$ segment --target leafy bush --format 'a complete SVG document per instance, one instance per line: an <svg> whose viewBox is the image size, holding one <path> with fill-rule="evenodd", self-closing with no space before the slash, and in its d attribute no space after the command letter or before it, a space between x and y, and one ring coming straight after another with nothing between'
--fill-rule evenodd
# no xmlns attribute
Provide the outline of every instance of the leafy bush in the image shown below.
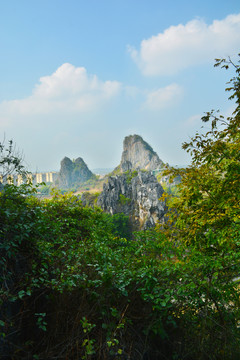
<svg viewBox="0 0 240 360"><path fill-rule="evenodd" d="M138 175L138 171L136 170L130 171L132 170L129 170L123 173L126 175L127 183L130 184L132 179Z"/></svg>
<svg viewBox="0 0 240 360"><path fill-rule="evenodd" d="M131 203L131 199L127 197L122 194L120 194L119 197L120 204L123 205L130 204Z"/></svg>
<svg viewBox="0 0 240 360"><path fill-rule="evenodd" d="M134 318L136 310L136 300L142 310L145 305L144 316L148 319L152 318L150 304L152 288L156 281L151 280L152 273L157 273L157 268L146 273L147 258L151 259L152 265L158 262L152 258L152 244L156 239L144 239L141 246L135 241L128 241L113 234L111 217L98 209L84 208L77 197L56 192L52 200L40 200L23 192L24 189L10 186L1 195L1 219L5 225L1 234L3 254L2 273L2 283L6 284L2 289L2 342L9 345L16 358L37 355L41 358L90 358L94 353L105 359L115 354L123 356L135 352L137 347L144 350L144 339L139 342L139 336L145 338L143 330L147 330L146 324L137 321L140 331L137 337L134 331ZM10 334L15 331L15 342ZM19 276L19 258L22 270ZM15 304L13 313L11 304ZM17 347L21 341L21 350ZM15 221L20 217L21 222Z"/></svg>
<svg viewBox="0 0 240 360"><path fill-rule="evenodd" d="M115 235L120 237L121 238L126 238L127 240L131 240L132 238L132 234L131 227L129 219L130 218L122 213L116 213L111 216L111 220L113 224L113 229L112 231Z"/></svg>

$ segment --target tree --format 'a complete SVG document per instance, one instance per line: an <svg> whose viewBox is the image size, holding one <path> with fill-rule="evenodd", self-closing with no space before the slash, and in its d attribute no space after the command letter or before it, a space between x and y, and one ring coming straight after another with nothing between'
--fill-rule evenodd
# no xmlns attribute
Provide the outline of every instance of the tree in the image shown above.
<svg viewBox="0 0 240 360"><path fill-rule="evenodd" d="M165 230L165 234L179 252L174 258L173 267L180 270L181 281L177 281L177 288L175 292L175 300L179 305L181 319L190 353L192 351L194 358L227 359L239 356L239 333L240 309L239 296L240 232L240 65L240 61L236 64L230 58L226 59L217 59L215 66L219 66L227 70L232 66L235 70L235 75L229 82L226 90L231 92L229 99L234 99L237 105L231 117L225 118L216 111L207 112L202 118L203 123L211 123L211 128L205 133L197 133L190 141L183 144L183 148L192 155L192 164L185 169L167 169L174 176L180 175L182 179L179 189L179 196L173 198L169 195L169 203L172 208L169 214L169 222ZM174 283L176 287L176 278Z"/></svg>
<svg viewBox="0 0 240 360"><path fill-rule="evenodd" d="M204 134L197 133L191 141L183 143L183 148L192 155L192 164L186 169L171 169L175 176L177 174L181 175L182 181L180 186L181 196L177 198L174 205L177 209L177 215L176 226L181 234L181 239L186 241L188 244L193 243L197 246L202 246L206 241L210 232L214 233L221 232L221 236L228 241L232 241L232 235L229 231L230 228L235 229L239 224L240 214L239 210L240 196L240 129L240 66L232 63L231 59L227 60L216 60L216 66L221 66L228 69L229 65L233 65L236 70L236 76L229 81L230 86L225 90L234 92L229 99L236 99L237 107L233 113L233 116L226 119L217 112L211 111L201 118L204 123L211 122L211 129Z"/></svg>
<svg viewBox="0 0 240 360"><path fill-rule="evenodd" d="M27 173L23 165L23 155L17 150L15 145L14 144L13 140L9 140L7 145L6 146L5 139L0 143L0 168L1 182L5 183L12 175L16 175L16 174L24 176L26 176Z"/></svg>

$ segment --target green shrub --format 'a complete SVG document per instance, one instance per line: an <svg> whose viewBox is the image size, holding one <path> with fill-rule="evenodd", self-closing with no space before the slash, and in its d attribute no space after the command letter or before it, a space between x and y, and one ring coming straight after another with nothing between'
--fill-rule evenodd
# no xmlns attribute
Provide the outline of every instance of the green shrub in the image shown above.
<svg viewBox="0 0 240 360"><path fill-rule="evenodd" d="M133 171L129 170L123 173L123 174L127 175L126 176L127 183L130 184L132 179L138 175L138 171L136 170Z"/></svg>
<svg viewBox="0 0 240 360"><path fill-rule="evenodd" d="M126 197L122 194L120 194L119 197L120 204L123 205L130 204L131 203L131 199L127 197Z"/></svg>

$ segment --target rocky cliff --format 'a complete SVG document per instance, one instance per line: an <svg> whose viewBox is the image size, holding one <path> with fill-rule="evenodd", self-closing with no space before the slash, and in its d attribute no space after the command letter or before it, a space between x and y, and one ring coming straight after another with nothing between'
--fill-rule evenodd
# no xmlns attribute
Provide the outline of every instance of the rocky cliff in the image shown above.
<svg viewBox="0 0 240 360"><path fill-rule="evenodd" d="M75 160L71 160L67 157L65 157L61 162L61 166L59 174L58 181L59 187L64 188L70 188L74 186L75 185L80 184L94 177L94 174L90 171L82 158L80 157Z"/></svg>
<svg viewBox="0 0 240 360"><path fill-rule="evenodd" d="M105 211L112 214L119 213L123 213L129 216L131 222L134 230L146 229L147 228L154 227L157 222L163 223L166 210L165 202L159 200L163 193L163 188L157 181L156 177L149 172L135 171L134 172L130 172L121 175L109 177L107 185L105 184L102 192L99 196L97 204Z"/></svg>
<svg viewBox="0 0 240 360"><path fill-rule="evenodd" d="M123 151L120 166L120 171L123 172L130 170L139 169L149 170L148 171L157 169L162 168L164 164L162 160L158 157L157 153L153 151L152 147L146 142L142 138L141 136L137 135L131 135L126 137L125 138L123 144Z"/></svg>

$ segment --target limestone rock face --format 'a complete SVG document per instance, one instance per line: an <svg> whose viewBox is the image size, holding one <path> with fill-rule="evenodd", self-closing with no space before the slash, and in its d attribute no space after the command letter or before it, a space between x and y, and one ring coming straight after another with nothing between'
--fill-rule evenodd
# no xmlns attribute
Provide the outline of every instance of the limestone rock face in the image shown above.
<svg viewBox="0 0 240 360"><path fill-rule="evenodd" d="M104 185L102 193L99 196L97 204L105 211L113 214L121 212L129 216L131 222L134 230L146 229L152 227L154 227L157 222L162 223L165 221L164 216L167 210L165 202L159 200L163 193L163 188L157 181L156 177L149 172L138 172L124 174L108 178L108 183Z"/></svg>
<svg viewBox="0 0 240 360"><path fill-rule="evenodd" d="M59 174L58 183L59 181L59 186L63 188L70 188L76 184L80 184L88 180L94 176L92 172L90 171L82 158L80 157L75 160L71 160L67 157L65 157L61 162L61 166Z"/></svg>
<svg viewBox="0 0 240 360"><path fill-rule="evenodd" d="M137 135L132 135L125 137L123 144L123 151L120 166L121 173L130 170L138 169L153 170L158 169L163 167L163 161L159 159L157 153L153 151L152 147L146 142L142 138L141 136Z"/></svg>

